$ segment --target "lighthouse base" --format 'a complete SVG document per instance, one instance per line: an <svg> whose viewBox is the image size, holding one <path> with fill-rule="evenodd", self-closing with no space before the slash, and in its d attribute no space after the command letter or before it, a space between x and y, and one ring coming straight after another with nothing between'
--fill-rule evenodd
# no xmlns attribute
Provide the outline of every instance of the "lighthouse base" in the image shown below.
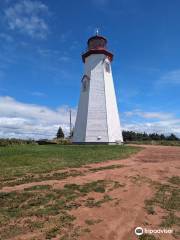
<svg viewBox="0 0 180 240"><path fill-rule="evenodd" d="M120 141L116 141L118 142L72 142L73 145L123 145L124 143Z"/></svg>

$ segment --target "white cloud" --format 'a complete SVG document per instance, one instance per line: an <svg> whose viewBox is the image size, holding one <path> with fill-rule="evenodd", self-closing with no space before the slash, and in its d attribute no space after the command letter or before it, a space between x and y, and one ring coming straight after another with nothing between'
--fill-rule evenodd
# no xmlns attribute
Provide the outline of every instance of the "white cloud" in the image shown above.
<svg viewBox="0 0 180 240"><path fill-rule="evenodd" d="M30 104L19 102L14 99L10 97L0 97L0 137L32 138L36 139L43 138L51 138L55 136L58 128L60 125L67 134L69 130L69 106L62 106L55 110L51 109L47 107L38 105ZM74 124L76 112L76 109L72 109L72 121Z"/></svg>
<svg viewBox="0 0 180 240"><path fill-rule="evenodd" d="M173 133L180 137L180 118L175 117L174 115L170 113L154 112L146 112L136 109L132 111L130 111L125 113L125 118L123 118L122 125L123 125L123 129L131 131L141 132L154 133L152 132L167 134ZM139 119L135 118L139 116Z"/></svg>
<svg viewBox="0 0 180 240"><path fill-rule="evenodd" d="M175 122L173 121L166 121L148 122L142 123L138 122L130 123L124 123L123 125L123 129L125 130L138 132L155 133L163 134L168 135L172 133L173 133L177 136L180 137L180 120L179 120Z"/></svg>
<svg viewBox="0 0 180 240"><path fill-rule="evenodd" d="M57 50L51 49L46 49L38 48L37 51L41 57L56 59L56 61L64 62L68 62L71 58L69 57L67 52L61 52Z"/></svg>
<svg viewBox="0 0 180 240"><path fill-rule="evenodd" d="M16 100L10 97L6 96L7 97L0 97L0 137L32 138L36 139L43 138L53 138L56 134L58 127L61 126L66 133L70 132L69 131L69 106L62 106L54 110L45 106L23 103ZM180 118L175 117L172 113L151 112L147 112L136 109L130 112L126 112L121 114L122 124L123 129L125 130L150 133L154 132L168 134L173 133L180 137ZM72 109L72 121L74 125L76 113L76 109ZM140 119L136 119L137 116Z"/></svg>
<svg viewBox="0 0 180 240"><path fill-rule="evenodd" d="M48 26L46 22L45 21L45 16L48 15L49 11L47 6L39 1L23 0L9 7L5 10L5 16L7 20L9 28L12 30L17 30L28 35L32 37L44 38L46 37L49 30L48 31Z"/></svg>
<svg viewBox="0 0 180 240"><path fill-rule="evenodd" d="M178 69L176 70L170 71L163 75L158 82L160 84L180 84L180 69Z"/></svg>

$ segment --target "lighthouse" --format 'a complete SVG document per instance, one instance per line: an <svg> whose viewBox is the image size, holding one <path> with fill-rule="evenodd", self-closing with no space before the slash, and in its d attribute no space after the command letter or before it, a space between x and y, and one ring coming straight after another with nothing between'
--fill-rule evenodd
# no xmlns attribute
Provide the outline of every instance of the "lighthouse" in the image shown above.
<svg viewBox="0 0 180 240"><path fill-rule="evenodd" d="M112 73L111 63L113 59L113 55L107 48L107 40L105 37L101 36L98 33L94 36L90 37L87 42L87 51L82 54L82 60L84 64L84 74L81 80L81 85L80 96L77 113L73 136L73 143L93 143L110 144L121 143L123 142L122 133L119 116L115 92Z"/></svg>

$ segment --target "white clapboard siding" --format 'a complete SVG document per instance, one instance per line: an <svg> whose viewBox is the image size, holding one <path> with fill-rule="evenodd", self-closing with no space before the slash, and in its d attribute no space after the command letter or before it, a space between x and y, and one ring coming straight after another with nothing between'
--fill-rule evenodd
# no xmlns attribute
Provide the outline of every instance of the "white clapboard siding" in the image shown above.
<svg viewBox="0 0 180 240"><path fill-rule="evenodd" d="M85 76L88 76L89 81L88 82L86 90L84 90L82 82L80 99L78 109L74 131L73 142L78 143L110 143L121 142L123 141L116 99L113 81L110 63L106 55L102 54L92 54L86 58L85 65ZM106 69L105 64L109 64L109 73Z"/></svg>

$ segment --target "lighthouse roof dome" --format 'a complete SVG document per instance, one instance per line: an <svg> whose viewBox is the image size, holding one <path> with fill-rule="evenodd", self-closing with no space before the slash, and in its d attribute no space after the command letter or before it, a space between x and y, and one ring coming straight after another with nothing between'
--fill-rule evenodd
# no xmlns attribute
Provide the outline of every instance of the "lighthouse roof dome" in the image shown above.
<svg viewBox="0 0 180 240"><path fill-rule="evenodd" d="M104 37L99 35L97 35L90 37L88 40L87 45L88 43L88 48L89 50L94 49L106 49L107 41L108 40Z"/></svg>
<svg viewBox="0 0 180 240"><path fill-rule="evenodd" d="M103 54L107 56L110 60L111 62L113 58L113 54L107 50L107 39L104 37L97 34L96 35L89 38L87 42L88 48L87 46L86 52L82 54L83 63L84 61L85 63L85 59L92 54Z"/></svg>
<svg viewBox="0 0 180 240"><path fill-rule="evenodd" d="M95 35L95 36L90 37L87 42L88 46L89 44L93 39L93 41L96 40L104 40L105 43L107 43L107 39L104 37L99 35Z"/></svg>

